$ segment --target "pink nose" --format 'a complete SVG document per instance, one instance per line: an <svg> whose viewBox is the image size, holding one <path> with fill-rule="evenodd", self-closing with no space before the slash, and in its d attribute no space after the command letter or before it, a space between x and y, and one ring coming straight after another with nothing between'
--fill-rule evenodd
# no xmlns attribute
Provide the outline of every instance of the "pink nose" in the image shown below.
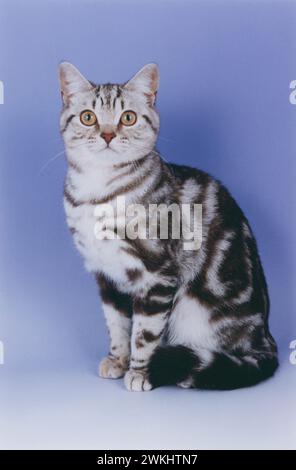
<svg viewBox="0 0 296 470"><path fill-rule="evenodd" d="M115 136L116 138L116 134L113 132L102 132L101 135L101 137L105 140L108 145Z"/></svg>

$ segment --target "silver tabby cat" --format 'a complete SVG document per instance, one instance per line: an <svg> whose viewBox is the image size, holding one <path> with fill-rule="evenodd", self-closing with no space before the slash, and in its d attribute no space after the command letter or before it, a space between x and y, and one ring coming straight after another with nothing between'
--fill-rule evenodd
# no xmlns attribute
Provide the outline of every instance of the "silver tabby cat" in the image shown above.
<svg viewBox="0 0 296 470"><path fill-rule="evenodd" d="M240 208L223 185L204 172L189 167L165 163L155 148L159 127L159 118L155 105L159 77L157 65L147 64L127 83L96 85L84 78L74 66L67 62L60 64L60 79L63 102L60 124L67 154L68 168L65 184L64 203L68 223L76 246L84 260L87 270L94 274L99 285L110 339L110 352L99 364L99 375L105 378L124 378L126 389L133 391L145 391L161 385L176 384L184 388L231 389L253 385L271 376L277 368L277 347L268 329L269 301L266 283L255 240L248 222ZM107 203L115 207L118 196L125 196L126 204L139 203L146 207L150 204L202 204L202 242L199 250L184 250L183 241L174 239L98 239L93 231L96 223L95 208ZM107 215L103 230L109 230Z"/></svg>

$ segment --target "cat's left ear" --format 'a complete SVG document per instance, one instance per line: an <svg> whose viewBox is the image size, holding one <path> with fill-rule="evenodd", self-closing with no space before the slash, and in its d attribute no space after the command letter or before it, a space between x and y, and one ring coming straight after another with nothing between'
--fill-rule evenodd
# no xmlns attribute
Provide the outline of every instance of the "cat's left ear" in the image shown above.
<svg viewBox="0 0 296 470"><path fill-rule="evenodd" d="M143 93L147 97L148 103L151 107L155 104L156 96L158 90L159 82L159 72L158 67L155 63L151 63L146 65L130 80L125 84L125 88L131 91L139 91Z"/></svg>
<svg viewBox="0 0 296 470"><path fill-rule="evenodd" d="M75 66L68 62L62 62L59 67L60 83L62 97L63 101L66 106L70 103L72 96L76 94L82 92L89 91L94 87L79 71Z"/></svg>

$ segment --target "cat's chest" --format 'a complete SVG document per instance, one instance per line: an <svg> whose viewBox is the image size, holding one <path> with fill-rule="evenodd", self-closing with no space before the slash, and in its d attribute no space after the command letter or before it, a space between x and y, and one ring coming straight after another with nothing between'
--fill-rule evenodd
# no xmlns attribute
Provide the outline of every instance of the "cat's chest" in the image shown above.
<svg viewBox="0 0 296 470"><path fill-rule="evenodd" d="M74 243L84 259L87 270L92 271L96 271L103 270L106 264L112 263L119 249L119 245L118 240L114 239L104 240L99 239L97 233L97 228L98 220L94 212L94 207L90 204L83 204L76 207L64 201L66 216L68 225L73 236Z"/></svg>
<svg viewBox="0 0 296 470"><path fill-rule="evenodd" d="M143 265L141 260L128 255L126 248L127 244L125 240L116 238L115 233L113 240L110 236L106 239L102 239L98 236L99 228L103 226L101 222L98 226L98 206L94 206L90 204L83 204L76 207L72 205L64 198L64 204L67 222L73 237L74 242L78 250L83 258L86 269L91 272L103 272L113 279L117 282L126 285L128 280L127 273L130 269L143 269Z"/></svg>

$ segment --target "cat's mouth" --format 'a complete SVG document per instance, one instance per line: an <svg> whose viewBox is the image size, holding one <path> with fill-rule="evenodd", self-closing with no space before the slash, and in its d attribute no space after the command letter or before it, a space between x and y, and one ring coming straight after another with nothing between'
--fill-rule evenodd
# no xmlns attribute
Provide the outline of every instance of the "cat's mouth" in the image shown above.
<svg viewBox="0 0 296 470"><path fill-rule="evenodd" d="M106 145L102 150L106 151L107 150L115 152L117 151L112 147L111 148L110 144L106 144Z"/></svg>

